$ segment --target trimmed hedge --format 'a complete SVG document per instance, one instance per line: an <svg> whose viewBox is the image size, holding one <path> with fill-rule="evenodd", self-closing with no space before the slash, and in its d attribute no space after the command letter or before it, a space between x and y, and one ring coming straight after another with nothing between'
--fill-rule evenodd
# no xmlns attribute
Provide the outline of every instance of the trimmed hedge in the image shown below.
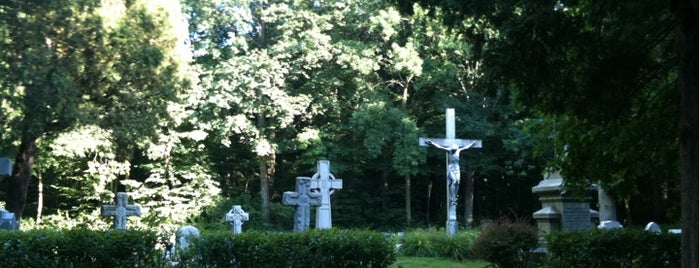
<svg viewBox="0 0 699 268"><path fill-rule="evenodd" d="M655 234L641 230L619 229L615 230L596 230L581 232L570 232L566 233L558 232L546 236L548 253L546 262L548 267L583 267L588 268L601 267L680 267L680 235L670 234Z"/></svg>
<svg viewBox="0 0 699 268"><path fill-rule="evenodd" d="M239 234L233 234L227 231L208 233L203 233L201 237L192 241L192 245L187 252L180 252L181 257L179 266L188 267L387 267L395 261L394 244L379 233L372 231L329 229L331 230L312 230L302 233L287 233L247 232Z"/></svg>
<svg viewBox="0 0 699 268"><path fill-rule="evenodd" d="M147 231L121 230L99 231L77 229L75 230L58 230L0 231L0 267L161 267L164 263L161 259L161 253L154 248L157 241L157 236L155 232Z"/></svg>

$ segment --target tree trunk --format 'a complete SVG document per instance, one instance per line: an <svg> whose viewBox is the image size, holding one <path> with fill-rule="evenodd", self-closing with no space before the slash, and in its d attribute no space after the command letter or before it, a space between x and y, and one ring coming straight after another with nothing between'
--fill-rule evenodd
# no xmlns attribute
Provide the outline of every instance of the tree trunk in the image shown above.
<svg viewBox="0 0 699 268"><path fill-rule="evenodd" d="M6 204L7 210L15 214L18 220L21 220L26 201L28 189L28 184L31 174L32 167L34 162L37 151L36 144L36 138L23 137L22 142L20 145L18 154L15 161L12 175L7 180L6 188L7 196Z"/></svg>
<svg viewBox="0 0 699 268"><path fill-rule="evenodd" d="M427 193L427 209L426 220L428 225L430 224L431 206L431 196L432 192L433 182L431 179L429 183L428 182Z"/></svg>
<svg viewBox="0 0 699 268"><path fill-rule="evenodd" d="M270 193L269 189L268 168L267 157L260 157L259 163L260 181L261 208L262 216L264 222L268 223L270 222L269 205L269 199Z"/></svg>
<svg viewBox="0 0 699 268"><path fill-rule="evenodd" d="M474 227L473 220L473 216L474 194L474 171L467 171L465 180L463 180L464 196L464 204L465 202L464 211L464 217L466 226L470 227Z"/></svg>
<svg viewBox="0 0 699 268"><path fill-rule="evenodd" d="M411 179L410 175L406 175L405 178L405 192L406 220L406 224L409 226L411 223L412 218L411 211Z"/></svg>
<svg viewBox="0 0 699 268"><path fill-rule="evenodd" d="M38 180L38 187L37 185L38 190L37 211L36 217L35 224L38 225L41 223L42 212L43 208L43 179L42 175L39 171L37 176Z"/></svg>
<svg viewBox="0 0 699 268"><path fill-rule="evenodd" d="M681 266L685 268L699 268L699 164L699 114L699 42L697 34L697 27L699 23L699 0L675 0L678 19L678 56L679 60L678 81L681 99L681 109L679 129L680 139L680 159L682 183L682 221Z"/></svg>

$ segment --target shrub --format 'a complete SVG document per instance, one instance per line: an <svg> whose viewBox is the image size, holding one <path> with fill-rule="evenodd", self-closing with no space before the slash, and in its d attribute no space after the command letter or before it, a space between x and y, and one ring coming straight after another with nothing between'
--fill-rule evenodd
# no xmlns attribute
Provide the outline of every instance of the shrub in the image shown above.
<svg viewBox="0 0 699 268"><path fill-rule="evenodd" d="M408 231L401 240L400 254L407 256L436 257L448 258L457 261L462 261L469 257L471 248L478 234L476 231L471 230L459 232L452 237L448 237L444 230L438 230L434 228L428 229L416 229Z"/></svg>
<svg viewBox="0 0 699 268"><path fill-rule="evenodd" d="M515 222L510 221L506 219L502 219L492 224L485 227L475 242L473 248L473 253L475 257L497 264L500 267L527 267L530 253L538 244L538 238L537 229L528 223L522 220Z"/></svg>
<svg viewBox="0 0 699 268"><path fill-rule="evenodd" d="M680 236L672 234L653 234L642 230L624 229L615 230L595 230L569 233L557 232L550 234L546 237L548 251L547 266L552 267L653 267L680 267Z"/></svg>

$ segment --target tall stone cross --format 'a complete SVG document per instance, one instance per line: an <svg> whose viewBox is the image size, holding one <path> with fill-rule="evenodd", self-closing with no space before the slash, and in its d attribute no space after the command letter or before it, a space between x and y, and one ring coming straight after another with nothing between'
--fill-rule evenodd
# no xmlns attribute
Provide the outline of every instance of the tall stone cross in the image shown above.
<svg viewBox="0 0 699 268"><path fill-rule="evenodd" d="M460 178L459 155L462 150L473 148L482 148L482 140L468 140L455 138L455 116L454 109L450 108L446 110L446 139L430 138L419 138L419 146L432 146L447 151L447 173L446 171L447 182L446 186L447 190L447 202L448 208L447 212L446 231L448 236L453 236L458 231L458 224L456 217L457 196L460 182Z"/></svg>
<svg viewBox="0 0 699 268"><path fill-rule="evenodd" d="M240 234L242 231L242 227L243 221L248 221L249 219L249 215L247 212L243 211L240 205L234 205L232 209L226 214L226 221L228 222L232 222L232 232L235 234Z"/></svg>
<svg viewBox="0 0 699 268"><path fill-rule="evenodd" d="M124 192L118 192L116 195L116 205L102 205L101 216L114 216L114 220L113 229L126 229L126 225L127 217L132 216L141 216L140 206L136 205L128 205L128 195Z"/></svg>
<svg viewBox="0 0 699 268"><path fill-rule="evenodd" d="M314 174L311 179L311 188L313 192L319 192L321 196L321 202L320 206L316 207L316 223L315 228L320 229L327 229L332 228L331 207L330 197L334 192L336 190L342 189L342 179L336 179L330 172L330 162L327 160L319 160L317 163L317 173Z"/></svg>
<svg viewBox="0 0 699 268"><path fill-rule="evenodd" d="M321 203L321 197L319 193L310 192L311 178L305 177L296 177L296 191L290 191L284 192L282 199L282 204L289 206L296 206L296 209L294 217L294 232L303 232L309 229L310 221L310 206L319 206Z"/></svg>

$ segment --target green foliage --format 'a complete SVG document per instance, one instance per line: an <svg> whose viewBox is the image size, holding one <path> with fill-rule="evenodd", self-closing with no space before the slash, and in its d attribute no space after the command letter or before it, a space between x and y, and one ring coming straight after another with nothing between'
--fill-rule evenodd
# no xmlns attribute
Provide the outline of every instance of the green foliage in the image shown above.
<svg viewBox="0 0 699 268"><path fill-rule="evenodd" d="M293 222L294 208L277 203L271 203L269 207L271 222L265 222L262 217L262 212L260 207L259 196L252 197L250 193L240 192L231 198L218 198L214 204L204 207L199 215L191 218L190 222L194 225L204 230L214 231L231 230L231 223L225 221L225 215L231 210L233 205L240 205L249 215L249 221L244 222L243 230L274 231L289 231L293 229Z"/></svg>
<svg viewBox="0 0 699 268"><path fill-rule="evenodd" d="M554 232L546 237L548 252L546 263L547 267L584 267L588 268L617 267L680 267L680 235L666 233L656 234L638 229L616 229L614 230L596 230L576 232Z"/></svg>
<svg viewBox="0 0 699 268"><path fill-rule="evenodd" d="M400 240L401 246L398 254L408 256L431 257L437 257L446 258L461 262L472 256L471 251L473 245L479 234L476 230L462 230L458 232L452 237L448 237L444 230L438 230L433 227L428 229L415 229L407 231L404 236Z"/></svg>
<svg viewBox="0 0 699 268"><path fill-rule="evenodd" d="M330 267L386 267L395 261L394 246L379 233L372 231L350 230L313 230L303 233L279 233L247 232L240 234L233 234L229 231L206 233L194 241L190 251L184 254L181 265L185 267Z"/></svg>
<svg viewBox="0 0 699 268"><path fill-rule="evenodd" d="M537 229L527 222L523 221L519 221L513 222L507 219L501 219L490 225L485 226L478 237L473 246L473 253L475 257L497 264L500 267L527 267L530 253L538 244L538 234Z"/></svg>
<svg viewBox="0 0 699 268"><path fill-rule="evenodd" d="M85 229L74 229L72 230L36 230L23 232L19 231L0 231L0 253L4 256L0 261L0 266L5 267L152 267L163 267L162 252L156 248L157 238L155 233L150 231L137 231L133 230L123 231L93 231Z"/></svg>

